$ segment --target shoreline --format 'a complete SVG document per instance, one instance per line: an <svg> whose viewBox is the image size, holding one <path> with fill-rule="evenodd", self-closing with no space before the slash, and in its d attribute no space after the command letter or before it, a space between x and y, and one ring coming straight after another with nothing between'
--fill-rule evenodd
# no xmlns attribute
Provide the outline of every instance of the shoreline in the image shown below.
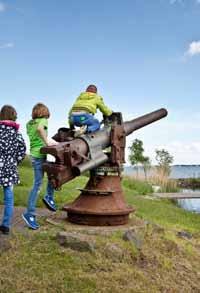
<svg viewBox="0 0 200 293"><path fill-rule="evenodd" d="M200 189L200 178L194 178L190 177L192 178L185 178L171 179L176 181L179 188L188 189L194 189L192 190Z"/></svg>

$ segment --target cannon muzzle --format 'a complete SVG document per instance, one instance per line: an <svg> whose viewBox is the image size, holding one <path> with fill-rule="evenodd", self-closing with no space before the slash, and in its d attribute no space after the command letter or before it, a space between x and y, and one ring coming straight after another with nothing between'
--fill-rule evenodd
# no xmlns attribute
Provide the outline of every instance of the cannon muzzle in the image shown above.
<svg viewBox="0 0 200 293"><path fill-rule="evenodd" d="M124 127L126 135L127 136L136 130L141 128L154 122L160 119L166 117L168 113L166 109L162 108L160 109L155 111L139 117L130 121L128 121L124 123Z"/></svg>

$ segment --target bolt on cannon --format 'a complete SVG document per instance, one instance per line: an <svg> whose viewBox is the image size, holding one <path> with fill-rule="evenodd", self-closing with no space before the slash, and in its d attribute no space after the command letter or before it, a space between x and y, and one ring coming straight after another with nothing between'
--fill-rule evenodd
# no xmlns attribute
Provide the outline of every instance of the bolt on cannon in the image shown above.
<svg viewBox="0 0 200 293"><path fill-rule="evenodd" d="M78 198L72 203L65 206L64 208L67 212L69 221L79 224L94 225L120 225L128 223L129 214L134 211L134 208L127 205L125 201L121 185L121 172L123 164L125 161L125 151L126 137L135 131L164 117L167 116L167 110L163 108L129 121L123 122L122 115L120 112L113 113L109 121L105 122L104 127L98 131L91 133L84 134L79 137L74 137L72 130L65 128L60 128L57 133L53 138L60 143L54 146L50 146L41 148L41 153L45 154L49 154L55 157L55 162L47 162L43 164L43 168L55 189L58 189L65 183L80 175L86 171L90 171L90 177L84 189L80 189L81 192Z"/></svg>

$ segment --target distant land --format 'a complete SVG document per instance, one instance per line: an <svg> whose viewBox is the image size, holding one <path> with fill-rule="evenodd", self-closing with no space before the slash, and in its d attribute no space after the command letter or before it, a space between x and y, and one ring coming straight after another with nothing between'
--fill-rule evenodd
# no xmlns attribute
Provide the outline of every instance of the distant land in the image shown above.
<svg viewBox="0 0 200 293"><path fill-rule="evenodd" d="M170 178L178 179L179 178L200 178L200 164L195 164L189 165L181 164L179 165L174 165L171 167L171 171ZM124 175L129 175L129 176L138 174L137 173L137 169L136 167L128 166L124 166ZM143 169L140 165L139 168L139 175L143 175L144 173ZM150 170L150 174L153 174L152 170L151 172Z"/></svg>

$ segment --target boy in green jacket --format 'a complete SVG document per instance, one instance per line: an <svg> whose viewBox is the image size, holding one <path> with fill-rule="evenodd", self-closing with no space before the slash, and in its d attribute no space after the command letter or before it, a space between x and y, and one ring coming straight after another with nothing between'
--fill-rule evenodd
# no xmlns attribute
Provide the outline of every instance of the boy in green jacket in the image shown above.
<svg viewBox="0 0 200 293"><path fill-rule="evenodd" d="M80 127L84 126L88 128L87 129L86 132L90 133L96 131L100 129L100 122L94 116L98 108L101 112L102 112L104 116L109 116L112 114L112 110L107 107L104 103L103 98L97 94L97 87L94 85L89 85L86 90L86 91L80 94L79 96L76 100L69 113L69 122L71 129L75 126L79 126Z"/></svg>

